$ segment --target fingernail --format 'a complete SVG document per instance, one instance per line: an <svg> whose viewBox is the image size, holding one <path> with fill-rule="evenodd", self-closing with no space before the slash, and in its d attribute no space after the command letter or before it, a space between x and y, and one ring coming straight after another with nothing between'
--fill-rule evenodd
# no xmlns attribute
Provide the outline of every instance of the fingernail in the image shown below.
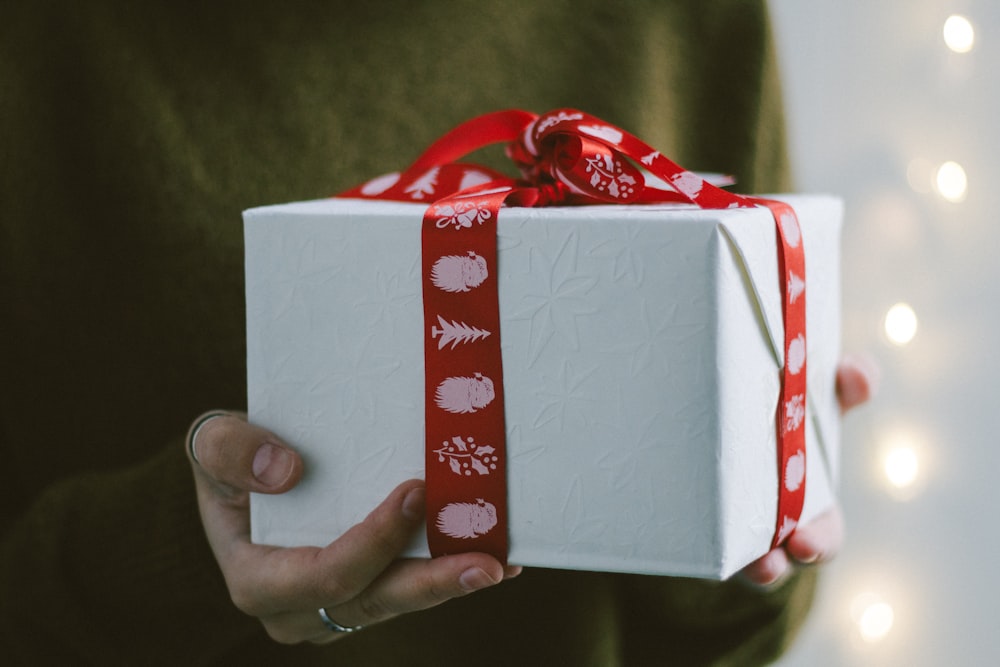
<svg viewBox="0 0 1000 667"><path fill-rule="evenodd" d="M488 575L485 571L478 567L474 567L466 570L460 575L459 582L462 589L468 592L476 591L500 583Z"/></svg>
<svg viewBox="0 0 1000 667"><path fill-rule="evenodd" d="M402 504L402 512L404 517L412 521L416 521L422 519L424 515L425 492L423 487L418 487L410 491L406 496Z"/></svg>
<svg viewBox="0 0 1000 667"><path fill-rule="evenodd" d="M255 454L252 465L252 471L256 480L267 487L275 487L286 481L292 472L294 463L292 454L284 448L271 443L267 442L260 446Z"/></svg>

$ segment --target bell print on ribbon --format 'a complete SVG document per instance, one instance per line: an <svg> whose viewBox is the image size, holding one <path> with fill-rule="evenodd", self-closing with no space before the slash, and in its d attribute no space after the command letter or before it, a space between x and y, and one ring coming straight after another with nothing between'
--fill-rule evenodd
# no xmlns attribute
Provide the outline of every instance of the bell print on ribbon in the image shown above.
<svg viewBox="0 0 1000 667"><path fill-rule="evenodd" d="M440 229L451 226L458 230L470 228L475 224L482 224L493 216L492 212L487 208L479 206L477 202L453 202L455 203L435 207L432 213L435 217L439 216L435 223L436 227Z"/></svg>
<svg viewBox="0 0 1000 667"><path fill-rule="evenodd" d="M466 292L481 285L489 275L486 259L470 250L465 256L457 255L449 255L439 258L432 267L431 280L435 287L448 292Z"/></svg>
<svg viewBox="0 0 1000 667"><path fill-rule="evenodd" d="M497 517L495 505L480 498L474 503L461 502L447 504L437 515L436 526L444 534L455 539L473 539L487 533L497 525Z"/></svg>

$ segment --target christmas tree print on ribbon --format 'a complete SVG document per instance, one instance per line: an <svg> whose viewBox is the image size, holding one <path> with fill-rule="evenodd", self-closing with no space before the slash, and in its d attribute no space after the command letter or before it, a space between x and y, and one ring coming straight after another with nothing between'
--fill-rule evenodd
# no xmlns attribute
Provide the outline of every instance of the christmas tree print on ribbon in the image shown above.
<svg viewBox="0 0 1000 667"><path fill-rule="evenodd" d="M438 314L437 319L440 327L432 326L431 337L438 340L438 350L442 349L450 343L451 349L455 349L458 345L474 342L490 336L491 332L460 322L454 321L448 322Z"/></svg>

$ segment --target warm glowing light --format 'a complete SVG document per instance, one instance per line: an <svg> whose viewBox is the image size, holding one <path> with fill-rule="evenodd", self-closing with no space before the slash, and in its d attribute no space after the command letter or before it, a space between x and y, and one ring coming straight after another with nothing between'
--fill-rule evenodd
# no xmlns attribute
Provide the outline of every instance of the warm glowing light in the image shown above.
<svg viewBox="0 0 1000 667"><path fill-rule="evenodd" d="M910 486L916 481L919 470L919 464L916 451L912 447L905 445L898 445L889 450L886 454L884 460L884 472L890 484L898 489L902 489Z"/></svg>
<svg viewBox="0 0 1000 667"><path fill-rule="evenodd" d="M858 627L863 639L869 642L877 642L889 634L894 622L894 610L887 602L876 602L867 606L862 612L858 621Z"/></svg>
<svg viewBox="0 0 1000 667"><path fill-rule="evenodd" d="M885 317L884 324L885 333L892 343L902 346L912 341L916 334L918 324L916 314L908 304L898 303L890 308Z"/></svg>
<svg viewBox="0 0 1000 667"><path fill-rule="evenodd" d="M966 173L962 166L955 162L950 161L941 164L936 173L935 184L940 195L945 199L951 202L960 202L964 200L967 192L967 178Z"/></svg>
<svg viewBox="0 0 1000 667"><path fill-rule="evenodd" d="M958 15L952 15L945 22L943 28L943 34L944 40L948 48L957 53L968 53L973 47L975 39L974 29L970 21L965 17Z"/></svg>

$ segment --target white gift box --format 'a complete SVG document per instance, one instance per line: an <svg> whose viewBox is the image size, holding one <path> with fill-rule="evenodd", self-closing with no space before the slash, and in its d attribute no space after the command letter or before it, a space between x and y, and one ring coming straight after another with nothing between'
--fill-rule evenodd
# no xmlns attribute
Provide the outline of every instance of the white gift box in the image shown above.
<svg viewBox="0 0 1000 667"><path fill-rule="evenodd" d="M768 551L775 527L778 489L775 422L783 345L775 224L769 209L702 210L683 205L503 208L498 221L500 305L507 435L510 562L529 566L725 578ZM253 495L251 503L252 540L273 545L326 545L368 514L400 481L424 476L423 320L420 272L422 204L330 199L251 209L245 213L249 415L252 421L273 430L302 453L308 471L294 491L278 496ZM808 350L807 483L803 523L834 504L840 421L834 381L839 352L839 238L843 204L828 196L782 196L799 214L806 249ZM428 556L426 538L420 534L407 555Z"/></svg>

